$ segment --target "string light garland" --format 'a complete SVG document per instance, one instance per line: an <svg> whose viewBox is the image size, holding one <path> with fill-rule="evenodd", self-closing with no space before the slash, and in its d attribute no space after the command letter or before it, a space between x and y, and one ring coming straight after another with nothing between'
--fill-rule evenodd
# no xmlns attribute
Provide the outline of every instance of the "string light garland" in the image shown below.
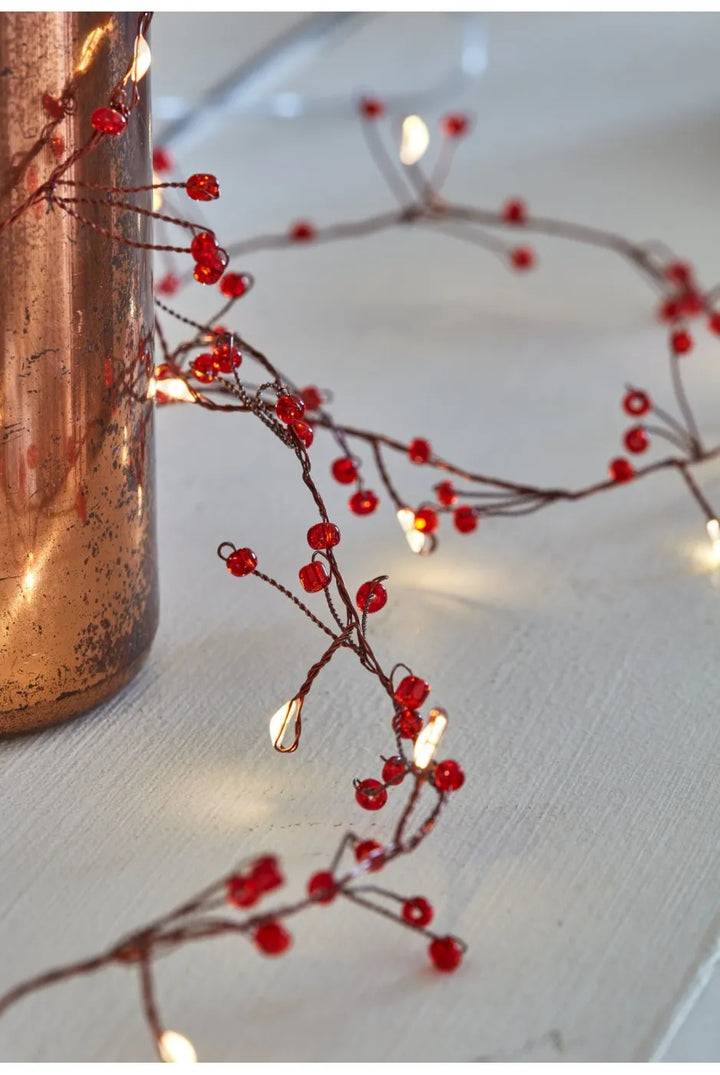
<svg viewBox="0 0 720 1075"><path fill-rule="evenodd" d="M351 585L341 572L336 550L342 539L341 527L331 518L313 474L310 450L316 429L327 431L341 452L331 465L332 479L349 489L348 510L358 516L374 514L382 498L365 483L365 462L355 448L369 448L383 495L392 505L410 549L419 555L433 552L444 517L451 517L456 532L470 534L486 518L523 516L560 501L577 501L663 470L677 470L701 510L713 550L720 559L720 523L690 469L720 454L720 446L706 448L685 391L681 366L694 347L687 320L705 314L710 332L720 334L719 288L703 290L686 262L600 229L531 216L523 200L511 198L497 212L451 204L440 196L458 144L471 131L468 117L456 112L441 119L442 149L428 176L420 166L429 141L422 117L406 117L398 150L389 153L378 130L386 109L380 98L364 97L358 107L368 146L399 205L398 210L322 228L301 218L283 232L224 246L206 225L189 220L167 203L180 190L193 202L212 202L220 196L219 180L209 172L132 189L76 182L68 174L81 155L98 150L104 139L124 136L151 60L145 37L152 16L143 12L127 74L95 110L86 142L58 163L50 175L0 225L0 234L29 209L46 202L115 242L150 248L169 256L189 255L194 267L185 275L173 262L157 284L157 337L162 356L148 389L159 405L181 402L254 416L294 457L318 519L307 531L307 549L298 559L298 583L314 607L263 570L262 553L226 540L217 553L238 586L257 578L293 604L329 641L291 699L282 703L269 720L270 743L278 753L295 753L301 745L302 718L313 717L307 699L318 676L340 650L350 651L387 696L395 753L384 758L380 776L356 778L353 789L356 806L373 814L384 810L393 795L405 798L383 841L346 833L326 868L307 879L304 899L270 906L270 897L286 884L280 863L272 853L249 858L184 903L98 954L29 979L0 997L0 1015L28 994L120 963L138 971L143 1012L161 1061L194 1062L196 1048L180 1032L166 1028L159 1014L153 977L154 958L187 944L229 934L242 934L264 956L279 957L292 947L291 923L301 912L342 899L390 919L427 939L429 960L439 972L453 972L461 963L466 944L457 937L432 931L433 907L424 895L401 896L368 880L399 857L412 853L433 830L448 799L464 786L465 774L456 760L436 758L449 722L444 710L433 707L424 719L421 711L431 693L430 684L402 663L385 672L368 638L368 616L379 614L389 601L385 575ZM235 304L253 288L253 277L230 262L255 251L357 238L395 227L430 228L472 243L500 258L512 271L529 272L538 262L533 248L499 239L495 233L514 229L599 246L627 259L660 295L660 317L669 325L668 357L678 416L659 408L645 389L628 385L620 404L632 423L622 438L625 452L643 455L656 439L669 443L676 453L639 468L623 455L610 460L607 478L576 490L523 484L475 472L442 458L424 435L405 443L388 435L341 424L328 412L326 395L315 386L298 387L253 344L223 323ZM48 122L7 180L15 187L35 155L57 138L100 41L96 30L83 49L71 81L58 97L42 96ZM84 215L88 206L135 212L190 234L187 245L159 242L140 244ZM389 452L442 475L424 502L412 508L397 488L386 467ZM165 303L190 280L218 289L224 302L206 323L190 319ZM170 347L160 319L165 313L191 331L182 343ZM153 155L155 172L160 176L173 168L171 155L160 147ZM159 199L151 211L134 204L133 195L150 191ZM249 366L260 370L257 383L244 379Z"/></svg>

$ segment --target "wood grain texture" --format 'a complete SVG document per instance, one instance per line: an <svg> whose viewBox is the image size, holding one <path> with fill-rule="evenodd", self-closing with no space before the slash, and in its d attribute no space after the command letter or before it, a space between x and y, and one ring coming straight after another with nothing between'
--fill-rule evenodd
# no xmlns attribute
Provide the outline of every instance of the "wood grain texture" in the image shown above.
<svg viewBox="0 0 720 1075"><path fill-rule="evenodd" d="M375 626L374 645L382 661L405 660L433 682L433 696L451 715L447 754L463 758L469 776L436 834L416 858L397 864L387 882L433 899L439 924L462 934L472 947L461 974L440 981L426 969L423 944L350 906L322 908L297 920L293 953L281 962L265 961L239 939L180 953L158 964L159 1000L166 1023L189 1034L206 1060L642 1060L654 1055L718 938L719 801L717 700L720 575L708 569L702 520L676 476L667 473L582 504L559 506L528 520L489 523L471 539L445 534L433 559L413 560L389 511L365 520L346 517L343 489L324 487L343 530L342 565L353 583L387 572L390 601ZM251 545L263 569L293 585L312 513L296 482L290 457L246 420L173 409L158 416L162 621L152 660L125 694L85 721L1 748L4 836L0 849L1 984L96 950L199 887L248 851L278 850L297 891L349 826L371 835L384 821L361 814L352 801L351 779L374 774L391 743L385 707L348 660L333 661L306 704L302 748L287 758L270 752L266 719L292 692L324 641L257 581L230 579L213 553L221 539ZM545 243L537 273L520 279L478 251L435 236L402 232L342 247L257 256L244 265L259 281L242 309L242 331L299 381L333 386L338 416L406 436L427 434L441 454L520 480L576 485L601 477L624 429L618 402L625 380L646 384L662 404L670 403L662 334L651 318L652 298L626 268L603 255ZM668 239L712 280L718 269L716 241L707 224L716 207L718 18L713 17L499 17L489 19L494 62L469 102L478 112L478 133L464 149L449 191L459 199L494 204L517 190L540 211ZM227 193L210 222L232 238L304 216L322 220L374 211L386 204L355 129L343 119L283 126L245 120L233 139L214 137L182 162L188 172L213 165ZM131 972L115 970L23 1002L0 1025L0 1055L7 1060L143 1060L151 1057ZM720 439L718 348L702 336L687 370L707 438ZM392 465L408 497L421 496L428 475ZM720 504L720 464L697 472L710 499ZM333 452L319 435L312 451L318 473L325 473ZM164 29L183 24L158 17L154 51ZM198 289L187 297L191 312L207 301Z"/></svg>

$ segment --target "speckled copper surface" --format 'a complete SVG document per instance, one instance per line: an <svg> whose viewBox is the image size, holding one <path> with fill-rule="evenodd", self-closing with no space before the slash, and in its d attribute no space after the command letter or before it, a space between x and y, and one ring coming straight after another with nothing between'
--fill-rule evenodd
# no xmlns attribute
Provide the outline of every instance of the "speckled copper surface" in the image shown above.
<svg viewBox="0 0 720 1075"><path fill-rule="evenodd" d="M0 345L0 733L12 733L37 728L88 710L132 677L146 655L156 628L158 611L154 511L153 407L146 394L152 363L152 302L150 261L146 252L112 242L57 210L40 205L0 234ZM31 162L15 191L4 190L9 167L32 143L46 120L40 100L44 91L58 94L77 66L84 42L95 27L105 28L96 51L78 86L76 111L57 128L71 150L91 133L90 114L127 69L137 25L137 14L55 13L0 13L0 219L57 164L48 146ZM148 78L142 84L142 101L120 138L107 138L96 152L81 160L70 176L96 183L132 186L150 182ZM82 209L100 224L133 238L146 241L148 223L135 215L99 206Z"/></svg>

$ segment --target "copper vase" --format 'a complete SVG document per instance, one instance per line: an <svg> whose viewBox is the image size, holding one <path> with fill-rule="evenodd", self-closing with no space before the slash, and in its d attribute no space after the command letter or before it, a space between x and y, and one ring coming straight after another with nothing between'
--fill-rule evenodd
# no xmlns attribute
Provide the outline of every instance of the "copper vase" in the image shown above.
<svg viewBox="0 0 720 1075"><path fill-rule="evenodd" d="M150 252L111 239L50 204L40 204L0 232L0 733L28 731L82 713L106 698L134 675L150 648L158 617L155 529L153 402L147 398L154 340ZM0 13L0 219L4 219L70 153L92 134L90 116L128 69L137 28L137 14L49 13ZM149 76L141 83L141 100L121 137L106 137L98 149L75 163L67 178L108 186L137 186L150 183ZM135 241L149 242L149 220L116 207L76 204L76 210L103 229ZM57 96L73 81L75 104L54 130L53 138L34 152L35 140L49 119L42 102L44 92Z"/></svg>

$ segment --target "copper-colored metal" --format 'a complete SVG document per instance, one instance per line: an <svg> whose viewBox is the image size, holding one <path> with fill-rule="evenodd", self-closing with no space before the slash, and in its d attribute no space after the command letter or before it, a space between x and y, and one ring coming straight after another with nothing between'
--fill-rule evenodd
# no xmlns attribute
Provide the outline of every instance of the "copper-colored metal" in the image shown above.
<svg viewBox="0 0 720 1075"><path fill-rule="evenodd" d="M39 204L0 233L0 733L26 731L79 714L100 702L133 676L147 654L156 628L158 614L154 510L153 406L146 393L152 362L153 316L149 252L109 240L55 208ZM75 90L76 109L53 132L64 139L66 153L84 143L92 132L90 116L128 69L137 27L136 13L0 13L0 219L4 219L56 167L58 146L45 145L30 160L24 159L47 120L40 100L45 90L57 96L82 66ZM109 139L73 167L67 178L125 187L150 183L148 75L141 84L141 101L122 136ZM102 206L81 208L100 225L139 241L148 241L148 219Z"/></svg>

